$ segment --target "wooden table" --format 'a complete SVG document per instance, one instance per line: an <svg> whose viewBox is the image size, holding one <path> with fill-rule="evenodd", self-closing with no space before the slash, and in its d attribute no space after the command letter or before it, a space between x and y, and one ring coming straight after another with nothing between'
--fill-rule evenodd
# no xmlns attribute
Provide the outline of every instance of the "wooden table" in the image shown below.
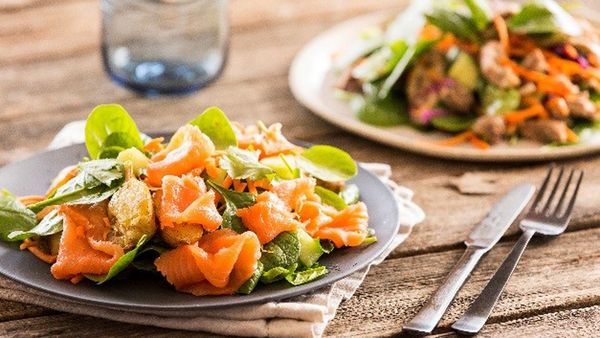
<svg viewBox="0 0 600 338"><path fill-rule="evenodd" d="M230 59L223 76L210 87L195 96L146 100L112 84L104 74L100 64L98 0L4 0L0 5L0 165L21 158L43 149L65 122L84 118L96 104L120 102L132 113L144 131L172 130L210 105L217 105L237 120L248 123L259 119L267 123L282 121L288 136L306 141L329 143L347 149L359 160L388 162L394 167L394 179L415 191L417 201L428 214L427 220L416 228L410 238L382 264L372 269L364 284L352 299L344 303L326 333L330 336L377 336L398 334L403 323L411 317L441 282L463 250L462 240L500 195L519 182L540 182L546 165L505 165L461 163L421 157L358 138L326 123L313 115L294 100L287 86L287 71L294 54L311 38L336 23L360 14L378 10L396 12L402 3L397 0L337 0L325 2L318 0L233 0L231 4L232 33ZM534 239L481 336L597 336L600 329L600 230L595 228L600 220L600 159L590 157L564 163L586 169L586 177L571 226L563 236L553 240ZM60 313L33 306L10 302L0 302L0 335L67 335L162 336L187 333L110 322L93 318ZM518 230L514 226L502 241L485 257L450 308L435 333L451 335L450 326L480 291L517 238ZM462 195L448 184L449 179L466 172L482 173L497 182L497 193L483 196Z"/></svg>

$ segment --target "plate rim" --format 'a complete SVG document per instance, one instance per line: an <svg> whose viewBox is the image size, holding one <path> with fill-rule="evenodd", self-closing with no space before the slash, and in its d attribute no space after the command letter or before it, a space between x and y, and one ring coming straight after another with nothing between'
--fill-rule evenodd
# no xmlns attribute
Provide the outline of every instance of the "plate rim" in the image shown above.
<svg viewBox="0 0 600 338"><path fill-rule="evenodd" d="M477 149L447 147L430 142L420 141L415 141L388 130L384 127L378 127L359 121L351 112L345 116L330 113L331 108L319 98L319 93L304 84L303 76L309 70L306 65L320 62L312 59L312 50L320 46L322 42L348 30L368 27L393 17L390 13L382 11L361 15L338 23L309 40L296 54L289 69L288 78L288 84L295 99L314 114L334 125L360 136L380 143L413 153L436 158L477 162L540 162L561 159L580 157L600 152L600 144L585 144L553 148L545 146L541 146L537 148L509 148L481 150ZM327 69L327 74L332 71L330 65ZM323 85L322 79L319 87Z"/></svg>
<svg viewBox="0 0 600 338"><path fill-rule="evenodd" d="M189 296L198 298L199 303L191 305L187 304L162 304L158 306L150 304L129 304L125 301L108 301L82 298L78 296L56 290L44 284L40 285L32 281L20 278L13 274L0 263L0 274L10 280L32 288L36 291L58 300L63 300L117 310L125 310L140 313L168 315L168 311L200 311L219 308L270 302L306 294L326 287L356 272L369 266L388 249L393 242L395 236L391 236L374 252L368 260L360 261L344 271L337 271L333 278L322 278L306 284L279 290L261 297L249 297L252 295L233 295L237 298L229 298L217 304L202 304L203 297ZM83 144L80 143L56 149L40 151L26 158L12 162L0 167L0 172L28 160L32 160L36 157L48 154L60 154L61 152L85 148ZM369 180L378 182L381 188L380 193L385 193L390 200L394 200L395 198L390 188L380 180L377 176L365 169L357 161L359 174L366 175ZM390 222L393 226L391 233L397 234L402 227L400 209L396 203L391 203L394 205L393 212L394 219ZM15 250L13 242L2 242L0 251L9 250ZM68 282L52 279L52 283L61 283ZM179 294L176 290L172 289L173 294ZM111 287L109 285L99 287ZM216 298L221 296L211 296ZM328 282L319 282L324 280Z"/></svg>

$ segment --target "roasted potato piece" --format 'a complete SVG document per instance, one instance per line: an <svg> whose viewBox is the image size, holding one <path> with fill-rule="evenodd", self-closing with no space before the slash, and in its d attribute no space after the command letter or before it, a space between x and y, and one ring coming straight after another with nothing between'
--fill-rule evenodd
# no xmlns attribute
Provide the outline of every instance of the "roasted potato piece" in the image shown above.
<svg viewBox="0 0 600 338"><path fill-rule="evenodd" d="M134 247L142 236L146 235L150 237L154 235L157 227L155 221L155 217L152 198L150 191L146 184L134 178L129 178L123 185L112 197L109 203L108 212L112 228L109 238L114 242L119 244L126 250Z"/></svg>
<svg viewBox="0 0 600 338"><path fill-rule="evenodd" d="M191 244L196 242L202 237L203 233L203 229L201 225L195 224L189 224L185 223L183 224L178 224L174 226L170 227L165 227L160 230L160 234L164 241L172 247L176 247L180 245Z"/></svg>

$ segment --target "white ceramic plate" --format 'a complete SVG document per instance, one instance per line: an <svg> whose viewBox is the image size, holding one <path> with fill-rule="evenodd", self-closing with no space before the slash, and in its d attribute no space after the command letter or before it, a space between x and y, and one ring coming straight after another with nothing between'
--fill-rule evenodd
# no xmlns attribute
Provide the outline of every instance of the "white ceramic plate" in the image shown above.
<svg viewBox="0 0 600 338"><path fill-rule="evenodd" d="M390 13L376 13L355 18L337 25L321 34L309 42L296 56L292 64L289 75L289 84L293 94L299 102L322 118L344 129L367 138L405 150L435 157L474 161L502 161L506 162L529 161L543 161L571 157L600 152L600 142L581 144L572 146L556 147L541 146L536 143L522 140L516 145L502 144L496 145L487 150L479 150L468 144L455 147L440 146L434 142L450 136L436 132L422 132L407 126L384 128L365 124L357 119L347 103L334 97L334 85L336 77L332 69L332 56L359 36L359 33L367 27L377 25L392 17Z"/></svg>

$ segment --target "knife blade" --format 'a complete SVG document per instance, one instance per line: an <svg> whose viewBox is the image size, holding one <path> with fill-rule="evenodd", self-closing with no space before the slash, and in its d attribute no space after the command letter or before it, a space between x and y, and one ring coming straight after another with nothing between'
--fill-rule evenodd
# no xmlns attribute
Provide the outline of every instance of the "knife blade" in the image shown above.
<svg viewBox="0 0 600 338"><path fill-rule="evenodd" d="M483 255L491 249L500 239L528 203L535 191L535 186L530 184L524 184L516 187L500 199L492 208L481 222L473 228L465 241L467 248L446 279L443 285L439 288L410 322L403 327L403 331L414 334L428 334L432 332L459 290L462 286Z"/></svg>

